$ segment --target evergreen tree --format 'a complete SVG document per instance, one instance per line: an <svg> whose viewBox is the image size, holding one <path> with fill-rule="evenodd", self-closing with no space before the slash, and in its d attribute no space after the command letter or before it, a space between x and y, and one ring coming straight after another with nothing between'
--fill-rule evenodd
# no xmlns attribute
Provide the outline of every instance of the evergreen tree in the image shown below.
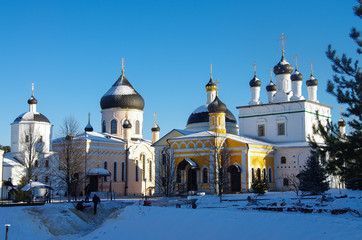
<svg viewBox="0 0 362 240"><path fill-rule="evenodd" d="M252 187L253 193L260 195L259 196L264 194L269 188L268 182L266 177L257 177L253 180Z"/></svg>
<svg viewBox="0 0 362 240"><path fill-rule="evenodd" d="M326 182L327 176L326 171L319 161L315 156L315 154L314 154L308 158L305 168L297 175L300 181L300 190L304 192L307 192L313 195L317 195L323 193L329 189L329 184L327 180Z"/></svg>
<svg viewBox="0 0 362 240"><path fill-rule="evenodd" d="M362 178L362 75L358 60L354 61L344 53L341 58L337 55L335 49L334 51L330 44L326 53L328 58L332 61L332 68L335 73L332 80L328 80L327 92L336 97L339 103L347 105L346 111L342 114L349 119L348 124L350 128L349 135L342 135L339 131L337 125L329 123L325 127L318 123L317 131L324 141L324 144L318 144L313 137L310 140L311 147L315 150L324 162L326 166L326 170L331 174L340 177L343 182L353 179ZM357 45L357 54L362 54L362 40L360 36L360 32L355 27L351 31L350 36ZM358 0L359 5L354 7L354 12L357 17L362 18L362 0Z"/></svg>

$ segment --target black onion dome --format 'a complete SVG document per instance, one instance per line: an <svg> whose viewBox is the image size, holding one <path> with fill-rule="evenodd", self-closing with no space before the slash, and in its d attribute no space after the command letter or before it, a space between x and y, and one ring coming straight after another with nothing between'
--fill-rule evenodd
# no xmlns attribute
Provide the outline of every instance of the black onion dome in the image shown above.
<svg viewBox="0 0 362 240"><path fill-rule="evenodd" d="M338 122L338 126L341 127L345 127L346 125L346 121L345 123L344 119L340 119Z"/></svg>
<svg viewBox="0 0 362 240"><path fill-rule="evenodd" d="M89 123L88 123L85 128L84 130L87 132L92 132L93 130L93 128L91 124Z"/></svg>
<svg viewBox="0 0 362 240"><path fill-rule="evenodd" d="M261 86L261 82L256 76L255 74L253 78L249 83L250 87L260 87Z"/></svg>
<svg viewBox="0 0 362 240"><path fill-rule="evenodd" d="M50 123L50 122L47 117L40 113L27 112L20 115L15 119L13 123L17 123L25 121L29 121L42 122Z"/></svg>
<svg viewBox="0 0 362 240"><path fill-rule="evenodd" d="M126 119L123 124L122 127L126 129L128 129L132 127L132 125L128 119Z"/></svg>
<svg viewBox="0 0 362 240"><path fill-rule="evenodd" d="M31 96L30 100L29 98L27 102L29 103L27 104L37 104L38 101L36 100L34 96Z"/></svg>
<svg viewBox="0 0 362 240"><path fill-rule="evenodd" d="M209 113L208 109L206 105L202 105L193 112L189 117L187 123L187 125L197 123L209 122ZM227 109L225 113L226 113L225 118L226 123L231 123L236 124L236 119L229 109Z"/></svg>
<svg viewBox="0 0 362 240"><path fill-rule="evenodd" d="M293 66L288 63L284 57L284 53L280 61L277 65L275 65L273 70L275 75L284 74L291 74L293 71Z"/></svg>
<svg viewBox="0 0 362 240"><path fill-rule="evenodd" d="M310 86L317 86L318 84L318 80L312 75L311 75L309 80L306 81L306 85L309 87Z"/></svg>
<svg viewBox="0 0 362 240"><path fill-rule="evenodd" d="M155 123L153 127L151 129L152 132L158 131L159 132L160 131L160 127Z"/></svg>
<svg viewBox="0 0 362 240"><path fill-rule="evenodd" d="M276 89L277 89L275 84L271 81L270 81L269 85L266 86L266 90L269 92L272 91L276 91Z"/></svg>
<svg viewBox="0 0 362 240"><path fill-rule="evenodd" d="M214 90L215 89L216 90L217 89L217 85L216 84L213 80L211 76L209 81L205 86L205 88L208 90Z"/></svg>
<svg viewBox="0 0 362 240"><path fill-rule="evenodd" d="M210 113L215 113L226 112L227 108L225 104L222 102L221 101L218 97L219 96L216 96L213 102L210 103L207 108Z"/></svg>
<svg viewBox="0 0 362 240"><path fill-rule="evenodd" d="M291 81L302 81L303 77L303 76L296 68L295 72L291 75Z"/></svg>
<svg viewBox="0 0 362 240"><path fill-rule="evenodd" d="M118 80L114 83L110 89L105 93L101 99L100 104L102 109L114 108L133 109L143 110L144 106L144 100L142 96L136 91L126 78L123 73L122 73Z"/></svg>

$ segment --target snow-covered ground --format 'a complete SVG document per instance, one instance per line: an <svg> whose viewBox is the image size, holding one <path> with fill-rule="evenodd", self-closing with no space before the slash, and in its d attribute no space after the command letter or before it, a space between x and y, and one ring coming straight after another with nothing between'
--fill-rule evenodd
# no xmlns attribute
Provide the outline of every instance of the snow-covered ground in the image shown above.
<svg viewBox="0 0 362 240"><path fill-rule="evenodd" d="M183 204L180 209L175 207L176 199L153 202L153 206L149 207L139 206L137 201L127 207L125 201L103 202L96 216L94 216L91 207L84 212L75 211L73 204L64 203L50 204L34 207L6 207L0 208L0 224L10 223L9 239L35 239L39 240L48 239L80 239L84 240L99 239L240 239L362 239L362 218L350 213L339 215L333 215L329 212L322 213L278 212L250 210L255 206L248 206L247 196L255 196L252 194L241 194L237 195L225 195L223 200L232 200L220 203L217 196L204 196L199 198L197 202L197 210ZM316 199L308 199L300 201L303 206L327 210L349 208L362 212L362 191L345 191L341 194L348 194L347 198L334 199L334 196L341 195L336 191L331 191L331 201L322 203ZM289 192L283 193L269 193L258 198L258 206L278 205L276 206L293 207L297 202L294 193ZM0 236L4 236L5 227L0 227Z"/></svg>

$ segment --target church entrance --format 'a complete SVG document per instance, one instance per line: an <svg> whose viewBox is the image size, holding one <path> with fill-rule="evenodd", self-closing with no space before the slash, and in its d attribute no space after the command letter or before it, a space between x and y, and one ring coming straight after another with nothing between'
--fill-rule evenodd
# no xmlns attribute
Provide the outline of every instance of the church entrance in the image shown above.
<svg viewBox="0 0 362 240"><path fill-rule="evenodd" d="M92 192L97 192L98 190L98 176L90 176L90 180L89 191Z"/></svg>
<svg viewBox="0 0 362 240"><path fill-rule="evenodd" d="M230 172L231 192L240 192L241 190L241 171L239 167L234 165L233 165L228 168L228 169L229 174Z"/></svg>
<svg viewBox="0 0 362 240"><path fill-rule="evenodd" d="M196 170L191 168L188 170L187 183L187 190L190 191L197 191L197 181Z"/></svg>

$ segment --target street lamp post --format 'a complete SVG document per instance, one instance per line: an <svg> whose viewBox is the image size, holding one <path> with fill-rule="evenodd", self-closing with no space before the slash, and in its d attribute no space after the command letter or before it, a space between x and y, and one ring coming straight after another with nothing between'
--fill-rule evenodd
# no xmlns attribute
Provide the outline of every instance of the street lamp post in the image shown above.
<svg viewBox="0 0 362 240"><path fill-rule="evenodd" d="M5 240L8 240L8 235L9 227L12 225L8 224L5 224L6 230L5 236Z"/></svg>
<svg viewBox="0 0 362 240"><path fill-rule="evenodd" d="M145 184L145 189L144 196L146 201L147 199L147 192L146 194L147 189L146 186L147 182L147 178L144 178Z"/></svg>
<svg viewBox="0 0 362 240"><path fill-rule="evenodd" d="M112 179L110 179L110 186L109 190L110 194L110 199L112 202Z"/></svg>

